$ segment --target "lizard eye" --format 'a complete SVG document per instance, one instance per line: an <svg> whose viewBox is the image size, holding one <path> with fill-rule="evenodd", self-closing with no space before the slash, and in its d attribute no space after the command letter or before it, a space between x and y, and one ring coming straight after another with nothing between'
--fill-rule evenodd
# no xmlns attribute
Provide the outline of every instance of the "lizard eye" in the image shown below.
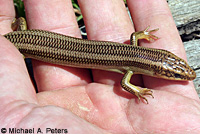
<svg viewBox="0 0 200 134"><path fill-rule="evenodd" d="M174 74L175 78L181 78L181 75L176 73Z"/></svg>

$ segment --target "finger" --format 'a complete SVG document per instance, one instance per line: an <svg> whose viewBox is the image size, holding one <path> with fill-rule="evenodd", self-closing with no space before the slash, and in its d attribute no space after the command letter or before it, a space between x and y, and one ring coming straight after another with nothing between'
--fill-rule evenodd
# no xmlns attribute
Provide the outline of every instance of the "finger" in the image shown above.
<svg viewBox="0 0 200 134"><path fill-rule="evenodd" d="M46 0L24 0L25 7L26 11L27 21L28 19L28 25L30 29L42 29L56 32L76 37L81 37L80 33L73 10L71 2L71 0L50 0L52 1ZM89 70L66 67L62 67L54 65L48 64L42 62L34 61L33 63L34 67L34 71L35 77L39 91L59 89L62 88L69 86L82 85L87 83L90 82L90 76L88 71Z"/></svg>
<svg viewBox="0 0 200 134"><path fill-rule="evenodd" d="M160 39L152 43L146 42L148 43L143 43L140 45L147 46L157 48L165 49L170 51L185 59L186 59L185 52L178 32L170 11L166 1L164 0L155 1L151 0L148 0L145 2L134 0L132 1L128 1L128 3L135 27L138 31L143 30L148 26L150 25L150 28L153 29L159 28L159 31L155 33Z"/></svg>
<svg viewBox="0 0 200 134"><path fill-rule="evenodd" d="M0 0L0 32L1 34L5 34L12 31L11 27L11 23L15 16L15 12L13 2L13 0Z"/></svg>
<svg viewBox="0 0 200 134"><path fill-rule="evenodd" d="M132 15L133 21L137 30L137 31L145 29L148 25L150 25L152 29L159 28L159 30L156 34L160 39L153 43L146 43L142 42L141 44L142 46L158 48L165 49L172 52L180 57L184 59L186 59L186 57L183 45L175 25L173 18L171 14L168 6L166 0L156 0L158 1L150 0L146 0L145 2L136 0L129 0L128 3L129 8ZM161 89L179 93L186 96L191 97L197 98L192 82L185 82L171 81L160 79L148 77L143 77L145 86L150 88L157 89ZM182 89L184 86L185 90Z"/></svg>
<svg viewBox="0 0 200 134"><path fill-rule="evenodd" d="M16 48L7 40L1 36L0 37L1 42L0 45L0 77L1 75L0 83L1 87L0 94L1 95L0 100L3 104L11 102L9 101L20 100L24 100L29 102L34 103L36 102L35 91L30 79L25 65L22 56ZM13 2L13 0L0 0L0 32L1 34L5 34L12 31L11 27L11 23L13 20L15 16L15 12Z"/></svg>
<svg viewBox="0 0 200 134"><path fill-rule="evenodd" d="M0 84L1 88L0 92L1 98L0 96L0 101L3 103L7 102L7 103L14 100L23 100L27 101L31 103L35 103L36 101L35 90L32 84L28 73L23 59L22 56L12 43L11 43L7 40L1 36L0 37L1 42L0 49L0 77L1 75Z"/></svg>
<svg viewBox="0 0 200 134"><path fill-rule="evenodd" d="M121 0L95 0L97 1L91 0L79 0L79 4L82 12L83 13L84 21L86 26L86 30L88 34L88 39L110 41L123 43L129 40L130 38L131 33L134 32L134 29L131 21L129 17L123 1ZM107 84L112 84L117 83L119 84L122 77L122 75L116 73L100 71L101 70L93 70L94 81Z"/></svg>

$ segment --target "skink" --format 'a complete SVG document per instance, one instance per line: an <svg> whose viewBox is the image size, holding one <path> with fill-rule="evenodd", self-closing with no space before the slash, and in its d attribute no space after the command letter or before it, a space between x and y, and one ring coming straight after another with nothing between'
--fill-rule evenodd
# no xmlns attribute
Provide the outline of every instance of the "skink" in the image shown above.
<svg viewBox="0 0 200 134"><path fill-rule="evenodd" d="M142 39L151 40L157 39L158 38L150 33L158 30L158 29L147 31L148 29L138 32L134 32L131 36L131 45L113 42L104 41L100 41L86 40L67 36L52 32L41 30L26 30L23 19L19 20L23 22L17 22L18 26L22 31L17 31L11 32L3 36L13 43L20 52L26 57L32 58L38 60L50 63L68 66L83 68L98 69L112 71L124 74L124 75L121 81L121 85L124 89L133 94L137 96L140 101L141 98L148 102L145 95L149 95L153 97L151 89L144 88L138 87L130 83L130 80L133 74L142 74L160 78L168 79L173 80L181 80L186 81L195 79L196 75L195 73L185 61L172 53L168 51L159 49L148 48L137 46L138 39Z"/></svg>

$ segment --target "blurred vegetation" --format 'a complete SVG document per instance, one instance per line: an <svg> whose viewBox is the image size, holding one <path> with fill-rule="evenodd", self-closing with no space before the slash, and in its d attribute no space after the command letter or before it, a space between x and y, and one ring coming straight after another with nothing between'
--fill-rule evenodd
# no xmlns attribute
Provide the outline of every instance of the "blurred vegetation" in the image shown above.
<svg viewBox="0 0 200 134"><path fill-rule="evenodd" d="M23 0L14 0L14 3L17 17L21 16L19 17L25 17L25 12L24 5L22 1Z"/></svg>
<svg viewBox="0 0 200 134"><path fill-rule="evenodd" d="M72 4L74 9L75 15L76 13L77 20L78 22L83 19L83 17L80 9L78 4L77 0L72 0Z"/></svg>

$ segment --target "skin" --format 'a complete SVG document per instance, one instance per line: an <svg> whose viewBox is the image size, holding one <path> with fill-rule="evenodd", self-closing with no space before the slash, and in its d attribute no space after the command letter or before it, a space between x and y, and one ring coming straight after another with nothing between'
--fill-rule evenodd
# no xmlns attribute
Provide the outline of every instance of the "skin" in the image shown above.
<svg viewBox="0 0 200 134"><path fill-rule="evenodd" d="M36 93L28 74L22 56L14 46L2 36L0 36L0 96L0 126L8 128L12 127L23 128L40 128L45 132L46 127L68 129L68 133L153 133L200 133L200 102L192 82L188 82L172 81L145 76L135 75L132 79L134 84L153 89L153 94L155 98L147 97L149 104L138 102L136 97L122 90L119 85L122 75L115 73L97 70L92 70L93 82L92 81L91 73L86 69L82 69L58 66L37 61L33 61L34 73L38 88L39 93ZM159 28L160 30L155 35L161 38L155 42L151 43L142 40L139 45L143 46L166 49L185 59L186 59L185 52L167 4L165 0L128 0L128 4L135 26L135 30L130 20L122 1L118 0L78 0L82 11L89 39L94 40L104 40L124 43L128 41L131 33L135 31L144 30L149 24L152 29ZM71 4L71 0L34 0L24 0L28 25L30 29L41 29L48 30L76 37L81 37ZM0 0L0 32L2 35L12 31L10 27L12 21L15 16L12 0Z"/></svg>

